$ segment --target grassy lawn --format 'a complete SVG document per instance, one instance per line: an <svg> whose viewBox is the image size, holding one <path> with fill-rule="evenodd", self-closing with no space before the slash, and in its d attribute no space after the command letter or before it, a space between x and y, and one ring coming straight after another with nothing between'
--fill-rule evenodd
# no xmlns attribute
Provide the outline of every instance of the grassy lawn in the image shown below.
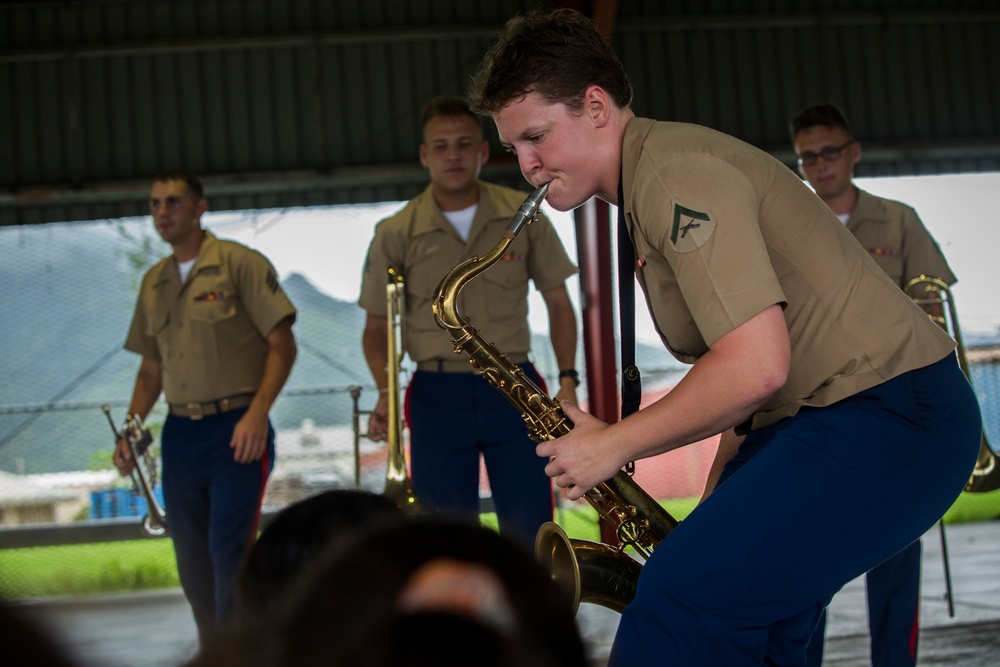
<svg viewBox="0 0 1000 667"><path fill-rule="evenodd" d="M171 542L165 539L157 540L142 539L133 541L2 550L0 554L0 598L16 599L53 596L80 595L173 587L179 585Z"/></svg>
<svg viewBox="0 0 1000 667"><path fill-rule="evenodd" d="M173 587L179 586L171 543L168 539L152 540L144 539L137 541L0 550L0 598L17 599L54 596L98 594ZM1000 516L1000 490L985 494L962 494L945 516L945 523L992 520ZM569 509L558 509L556 519L570 537L601 541L595 511L586 504ZM665 508L676 518L682 520L694 509L696 498L664 501ZM496 528L495 514L483 515L483 524Z"/></svg>

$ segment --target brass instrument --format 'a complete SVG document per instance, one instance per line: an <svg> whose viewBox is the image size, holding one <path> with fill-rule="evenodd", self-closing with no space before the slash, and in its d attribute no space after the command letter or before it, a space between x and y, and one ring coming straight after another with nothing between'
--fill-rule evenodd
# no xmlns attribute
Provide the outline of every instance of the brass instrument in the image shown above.
<svg viewBox="0 0 1000 667"><path fill-rule="evenodd" d="M580 601L592 602L619 611L634 598L635 582L642 565L623 551L629 545L645 560L678 522L624 472L620 471L583 496L616 531L619 546L614 547L600 543L569 539L559 526L550 522L541 527L536 538L536 553L553 574L554 579L572 591L577 605ZM533 221L549 187L547 183L528 196L512 219L496 247L485 255L468 259L453 269L443 280L435 293L433 309L437 323L451 334L456 354L467 353L473 367L513 404L525 421L532 439L538 442L554 439L569 432L573 427L559 405L532 382L521 369L483 338L467 318L461 316L458 310L458 296L463 287L502 257L524 225Z"/></svg>
<svg viewBox="0 0 1000 667"><path fill-rule="evenodd" d="M928 314L930 318L952 336L957 343L956 352L959 364L968 379L972 382L953 297L949 285L939 278L922 275L908 282L903 291ZM982 437L980 451L970 479L965 488L966 492L983 493L1000 489L1000 469L997 465L996 456L989 444L984 430Z"/></svg>
<svg viewBox="0 0 1000 667"><path fill-rule="evenodd" d="M388 424L387 433L388 455L385 486L382 494L392 499L402 509L416 513L424 511L411 485L406 466L402 436L402 417L400 408L399 385L399 377L401 364L404 354L405 326L405 299L404 278L391 266L388 270L387 297L388 319L389 332L388 339Z"/></svg>
<svg viewBox="0 0 1000 667"><path fill-rule="evenodd" d="M147 513L143 519L142 528L150 537L158 537L164 535L168 529L166 512L160 505L153 492L158 478L156 458L151 450L152 436L149 430L143 427L142 420L138 415L128 414L121 431L116 427L110 413L110 406L106 405L102 407L117 441L123 438L129 450L133 464L130 474L134 492L143 495L147 505Z"/></svg>

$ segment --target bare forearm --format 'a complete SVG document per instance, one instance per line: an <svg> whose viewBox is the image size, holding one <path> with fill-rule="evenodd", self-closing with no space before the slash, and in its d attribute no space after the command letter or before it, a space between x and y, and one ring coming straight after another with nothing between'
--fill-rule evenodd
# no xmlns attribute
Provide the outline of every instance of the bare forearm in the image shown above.
<svg viewBox="0 0 1000 667"><path fill-rule="evenodd" d="M368 314L366 325L362 339L362 345L364 354L376 387L381 389L388 387L388 318Z"/></svg>
<svg viewBox="0 0 1000 667"><path fill-rule="evenodd" d="M787 335L780 307L772 306L717 342L709 352L699 359L675 388L651 406L610 427L608 434L624 456L622 462L654 455L696 442L730 429L744 421L785 383L790 356Z"/></svg>
<svg viewBox="0 0 1000 667"><path fill-rule="evenodd" d="M576 327L576 320L571 310L568 317L563 317L558 321L550 316L550 339L559 369L575 368L575 362L578 339Z"/></svg>
<svg viewBox="0 0 1000 667"><path fill-rule="evenodd" d="M284 320L276 326L268 336L268 350L265 362L263 376L250 406L256 411L268 414L289 376L297 355L297 346L291 328L291 320Z"/></svg>
<svg viewBox="0 0 1000 667"><path fill-rule="evenodd" d="M578 337L576 316L564 284L543 293L548 312L550 339L559 370L571 369L575 368ZM564 392L563 397L568 398L576 389L576 382L570 378L561 378L559 392Z"/></svg>

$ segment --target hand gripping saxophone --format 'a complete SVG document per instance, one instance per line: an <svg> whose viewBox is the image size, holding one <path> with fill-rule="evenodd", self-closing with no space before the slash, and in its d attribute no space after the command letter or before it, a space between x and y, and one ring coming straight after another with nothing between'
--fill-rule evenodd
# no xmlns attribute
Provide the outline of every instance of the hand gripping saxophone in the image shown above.
<svg viewBox="0 0 1000 667"><path fill-rule="evenodd" d="M551 522L543 525L536 538L536 553L559 583L572 592L575 606L584 601L620 611L633 599L641 564L622 550L631 545L644 560L678 522L624 472L620 471L583 496L616 531L619 547L569 538L559 526ZM512 219L496 247L485 255L468 259L456 267L443 279L435 294L433 309L437 323L452 336L455 353L469 355L472 366L512 403L525 420L530 436L537 442L552 440L568 433L574 427L557 402L548 396L502 353L484 339L467 318L461 316L457 307L459 293L470 281L493 265L502 257L525 224L533 221L548 189L547 183L527 197Z"/></svg>

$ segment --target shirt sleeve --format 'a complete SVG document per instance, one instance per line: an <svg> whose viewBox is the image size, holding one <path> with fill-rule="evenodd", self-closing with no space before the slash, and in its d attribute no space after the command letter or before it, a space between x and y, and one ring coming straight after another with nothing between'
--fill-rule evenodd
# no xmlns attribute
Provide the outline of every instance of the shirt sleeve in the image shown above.
<svg viewBox="0 0 1000 667"><path fill-rule="evenodd" d="M147 283L149 278L148 274L144 279L137 300L136 307L124 346L126 350L136 353L144 357L160 360L160 352L152 328L149 324L149 314L146 308Z"/></svg>
<svg viewBox="0 0 1000 667"><path fill-rule="evenodd" d="M905 263L904 268L903 285L921 275L925 275L939 278L949 285L954 284L957 280L949 266L939 246L924 225L915 211L907 205L903 211L904 244L903 253Z"/></svg>
<svg viewBox="0 0 1000 667"><path fill-rule="evenodd" d="M362 274L361 290L358 302L361 307L373 315L387 316L387 302L386 289L388 277L387 273L391 261L386 252L385 246L388 232L387 221L382 221L377 225L369 246ZM405 267L396 266L399 271Z"/></svg>
<svg viewBox="0 0 1000 667"><path fill-rule="evenodd" d="M249 249L244 252L234 253L234 275L238 281L238 287L244 309L262 337L267 337L277 324L289 316L294 320L297 312L280 285L275 268L267 258L255 250Z"/></svg>
<svg viewBox="0 0 1000 667"><path fill-rule="evenodd" d="M686 154L654 165L647 155L638 173L643 174L637 209L647 241L659 250L673 270L678 288L703 339L709 346L774 303L784 303L785 297L772 265L760 226L760 205L756 189L743 172L725 161L708 155Z"/></svg>

